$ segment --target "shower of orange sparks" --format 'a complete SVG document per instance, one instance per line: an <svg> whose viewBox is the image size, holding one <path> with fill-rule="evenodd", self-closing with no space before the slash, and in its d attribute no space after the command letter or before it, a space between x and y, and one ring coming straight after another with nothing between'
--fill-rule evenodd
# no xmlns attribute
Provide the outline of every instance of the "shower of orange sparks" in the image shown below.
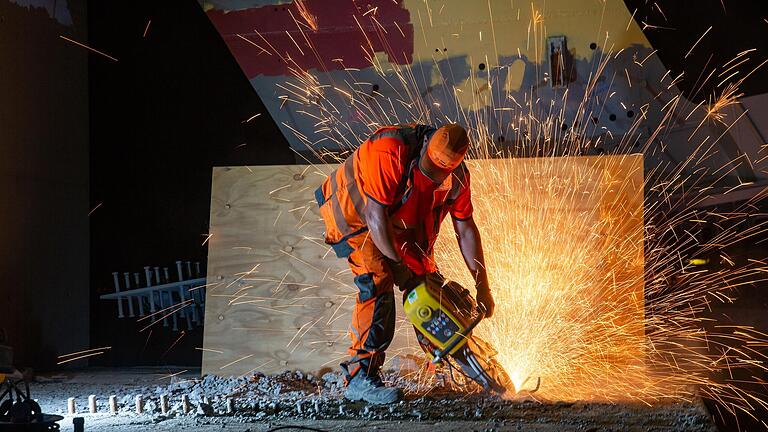
<svg viewBox="0 0 768 432"><path fill-rule="evenodd" d="M308 8L304 0L295 0L295 3L298 10L299 14L304 20L307 25L314 31L318 31L318 25L316 16L313 15Z"/></svg>
<svg viewBox="0 0 768 432"><path fill-rule="evenodd" d="M105 353L107 351L97 351L97 352L86 354L72 358L67 359L63 360L57 362L57 365L60 365L74 361L90 357L101 355Z"/></svg>
<svg viewBox="0 0 768 432"><path fill-rule="evenodd" d="M180 371L175 373L164 375L158 378L158 380L167 379L169 379L187 372L190 370L182 370Z"/></svg>
<svg viewBox="0 0 768 432"><path fill-rule="evenodd" d="M635 341L645 353L645 368L626 369L607 361L600 349L610 347L603 338L588 338L580 325L557 327L558 335L550 335L552 321L577 322L586 318L611 329L626 310L612 309L609 301L576 314L567 300L548 297L554 292L567 292L574 282L572 271L595 261L594 248L576 244L571 247L549 243L545 235L594 231L589 218L562 219L557 213L577 206L585 199L579 194L563 190L547 213L532 215L512 204L508 191L496 197L495 220L521 220L513 226L480 221L481 228L491 226L487 252L500 268L517 266L514 280L496 273L499 316L510 318L487 320L479 332L494 338L501 360L511 372L520 368L521 359L530 374L563 365L565 370L576 368L585 381L577 388L567 387L568 376L550 378L541 393L564 399L607 399L632 398L649 404L666 399L688 399L698 392L720 403L730 412L747 411L755 406L768 407L762 396L747 389L731 375L734 370L756 368L765 371L766 355L755 348L767 345L768 336L746 326L719 326L713 331L705 328L704 314L714 302L731 302L738 287L765 281L766 261L759 259L741 265L727 259L728 266L718 270L700 269L690 263L712 252L727 257L724 249L766 232L766 222L742 229L754 199L729 214L712 209L704 211L692 206L721 184L729 164L711 169L702 164L716 152L717 135L700 139L690 135L691 155L676 166L648 168L645 178L644 236L647 243L644 255L644 335ZM382 82L396 97L370 99L367 91L350 75L348 82L328 86L275 49L259 34L275 55L292 65L293 81L277 87L285 91L282 102L303 105L299 113L311 117L317 125L317 141L284 123L321 160L345 157L314 146L318 143L333 142L348 153L363 141L328 95L338 95L372 131L382 125L414 121L438 123L449 121L470 125L474 158L516 158L557 154L560 158L541 159L537 172L559 182L556 164L568 164L599 146L606 137L592 138L586 132L593 114L602 110L587 104L600 76L615 54L610 49L597 61L576 121L567 133L561 129L562 112L550 112L538 102L533 88L525 100L493 99L493 110L447 112L423 99L414 72L407 66L379 64L373 45L362 46ZM725 89L716 100L695 105L676 95L660 104L658 124L648 125L646 111L637 117L630 131L609 154L619 157L629 152L656 152L657 139L686 113L726 124L724 109L737 101L743 78L732 85L732 69L740 63L723 71ZM508 110L518 113L510 127L523 138L513 146L498 146L490 127L497 121L493 113ZM544 45L543 15L532 7L530 23L537 60ZM503 190L525 182L534 172L516 174L503 166L498 177L507 179L495 185ZM622 263L633 263L634 257L617 255L608 268L595 266L613 279ZM610 281L616 296L631 296L621 278ZM551 288L514 291L516 286L525 287L546 283ZM660 87L670 89L683 78L683 73ZM462 262L448 259L445 269L462 267ZM716 382L714 374L728 374L731 378ZM715 229L716 234L707 240L702 232ZM543 260L552 264L549 270L535 264ZM405 116L391 108L396 104L408 112ZM475 196L479 204L484 199L492 204L492 197ZM382 27L370 13L371 26ZM643 28L670 28L643 23ZM690 48L690 54L709 30ZM749 184L742 181L729 191ZM447 87L448 78L436 79ZM429 380L428 375L419 373L420 379ZM514 243L526 240L525 248ZM526 294L518 300L511 294ZM600 214L610 221L611 214Z"/></svg>
<svg viewBox="0 0 768 432"><path fill-rule="evenodd" d="M103 203L98 203L93 209L89 211L88 216L91 216L97 209L101 207Z"/></svg>
<svg viewBox="0 0 768 432"><path fill-rule="evenodd" d="M115 62L118 62L118 59L98 50L97 50L86 45L66 37L62 35L59 35L60 38L74 44L101 55Z"/></svg>
<svg viewBox="0 0 768 432"><path fill-rule="evenodd" d="M163 354L161 357L161 359L165 357L181 340L183 338L187 335L186 331L182 331L178 338L175 340Z"/></svg>
<svg viewBox="0 0 768 432"><path fill-rule="evenodd" d="M137 322L142 320L161 313L166 311L170 311L153 322L147 325L138 331L141 333L146 330L159 323L164 319L169 317L190 305L194 304L194 300L192 298L181 303L175 304L152 314L141 318Z"/></svg>
<svg viewBox="0 0 768 432"><path fill-rule="evenodd" d="M727 126L725 119L727 117L724 108L738 103L739 98L743 97L743 93L738 93L739 89L738 86L733 83L728 83L721 95L708 105L706 118L715 120Z"/></svg>
<svg viewBox="0 0 768 432"><path fill-rule="evenodd" d="M113 347L110 346L98 348L85 350L58 356L59 360L56 365L60 365L78 360L95 356L102 355Z"/></svg>
<svg viewBox="0 0 768 432"><path fill-rule="evenodd" d="M144 30L142 37L145 38L146 38L147 35L152 21L150 18L147 23Z"/></svg>
<svg viewBox="0 0 768 432"><path fill-rule="evenodd" d="M75 356L96 351L104 351L108 350L112 348L111 346L105 346L107 347L103 347L85 350L80 351L71 353L65 354L58 356L59 359Z"/></svg>

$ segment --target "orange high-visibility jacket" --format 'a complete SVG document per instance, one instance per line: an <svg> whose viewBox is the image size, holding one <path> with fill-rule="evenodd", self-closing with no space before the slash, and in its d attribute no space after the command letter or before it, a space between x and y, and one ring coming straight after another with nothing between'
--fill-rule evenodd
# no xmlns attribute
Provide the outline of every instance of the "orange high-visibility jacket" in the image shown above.
<svg viewBox="0 0 768 432"><path fill-rule="evenodd" d="M369 199L388 207L388 213L399 220L412 218L402 215L410 208L405 203L408 199L409 179L414 163L418 159L425 135L435 130L429 126L411 124L380 128L372 135L336 170L327 178L315 194L326 229L325 242L332 246L337 256L343 258L348 256L352 251L346 240L367 230L363 209ZM443 217L449 212L457 219L471 218L472 208L469 193L468 173L462 164L454 173L461 171L461 179L451 183L450 192L443 195L440 209ZM446 200L452 205L443 205Z"/></svg>

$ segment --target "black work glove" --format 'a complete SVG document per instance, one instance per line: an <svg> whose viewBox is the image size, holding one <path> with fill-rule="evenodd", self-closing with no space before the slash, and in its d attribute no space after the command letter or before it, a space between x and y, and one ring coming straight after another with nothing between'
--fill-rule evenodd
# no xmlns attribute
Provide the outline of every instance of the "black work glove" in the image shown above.
<svg viewBox="0 0 768 432"><path fill-rule="evenodd" d="M485 307L486 311L485 317L488 318L492 317L495 307L495 303L492 295L488 286L478 285L477 288L477 296L476 298L477 302Z"/></svg>
<svg viewBox="0 0 768 432"><path fill-rule="evenodd" d="M421 279L411 271L403 261L394 261L388 258L389 265L392 273L394 284L398 286L401 291L408 291L416 287L421 281Z"/></svg>

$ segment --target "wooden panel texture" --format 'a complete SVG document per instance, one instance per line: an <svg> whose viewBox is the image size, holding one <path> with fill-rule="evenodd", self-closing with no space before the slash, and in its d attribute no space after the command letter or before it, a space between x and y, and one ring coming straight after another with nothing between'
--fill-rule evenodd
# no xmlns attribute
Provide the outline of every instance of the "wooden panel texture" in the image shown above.
<svg viewBox="0 0 768 432"><path fill-rule="evenodd" d="M551 159L469 160L476 222L481 227L492 284L500 303L496 319L481 324L480 333L505 350L499 358L514 374L547 373L559 368L578 376L595 349L607 350L600 362L627 364L637 357L643 330L642 155ZM316 371L324 367L334 368L345 357L348 344L347 329L356 290L345 261L338 259L322 241L323 229L313 192L336 165L300 166L222 167L213 169L203 373L238 375L253 371L274 372L289 369ZM445 221L438 247L437 262L447 275L465 284L469 281L449 221ZM390 353L411 354L416 352L412 331L398 310L398 333ZM585 359L546 353L547 349L582 343ZM598 337L614 339L615 343L591 348L579 338ZM610 318L610 325L596 328L593 322ZM513 342L527 340L533 344L527 348ZM548 355L558 361L547 362Z"/></svg>
<svg viewBox="0 0 768 432"><path fill-rule="evenodd" d="M344 316L348 308L344 300L352 291L350 284L344 282L344 262L332 259L332 254L322 242L322 225L313 196L314 189L334 167L283 166L214 168L211 205L207 297L203 360L203 372L222 375L234 375L259 370L270 372L290 368L316 369L340 355L347 323Z"/></svg>
<svg viewBox="0 0 768 432"><path fill-rule="evenodd" d="M357 290L345 261L337 258L322 238L324 230L313 192L337 165L294 166L214 167L211 205L208 274L203 355L203 373L223 375L240 375L254 371L275 372L290 369L316 371L326 367L334 368L345 357L348 344L347 330ZM402 352L412 337L398 337L390 352Z"/></svg>

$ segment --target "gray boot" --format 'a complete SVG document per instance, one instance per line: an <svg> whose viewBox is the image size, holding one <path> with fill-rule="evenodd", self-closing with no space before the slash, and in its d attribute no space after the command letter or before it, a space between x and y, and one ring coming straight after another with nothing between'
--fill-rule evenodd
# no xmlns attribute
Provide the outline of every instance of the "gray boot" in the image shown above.
<svg viewBox="0 0 768 432"><path fill-rule="evenodd" d="M372 404L387 404L399 401L402 397L402 391L398 388L385 386L378 375L370 376L366 375L363 371L359 371L352 379L346 388L344 396L348 399L354 401L363 400Z"/></svg>

